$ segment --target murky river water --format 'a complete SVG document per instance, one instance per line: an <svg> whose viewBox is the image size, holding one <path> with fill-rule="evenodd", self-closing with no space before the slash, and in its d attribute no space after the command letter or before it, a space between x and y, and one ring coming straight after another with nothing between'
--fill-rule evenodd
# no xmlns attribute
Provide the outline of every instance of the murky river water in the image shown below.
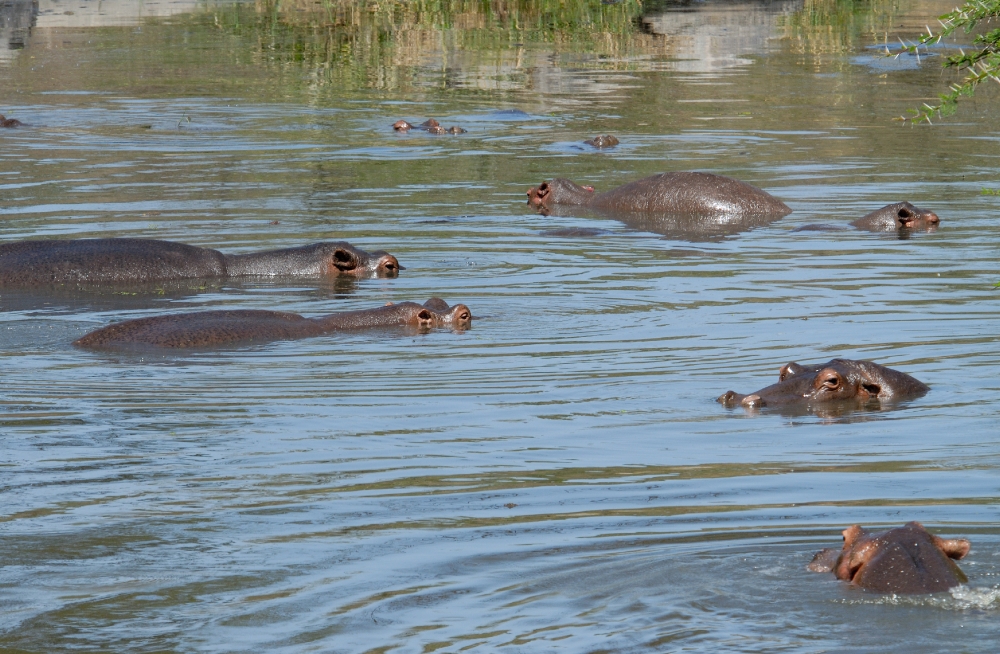
<svg viewBox="0 0 1000 654"><path fill-rule="evenodd" d="M869 45L912 35L953 2L888 5L874 17L838 12L836 4L707 4L611 20L629 7L590 8L611 17L607 29L490 30L463 13L446 29L400 30L389 44L369 31L297 29L249 5L91 3L50 1L0 60L0 112L30 124L0 133L0 238L143 236L240 251L337 239L396 254L407 270L397 279L336 283L282 280L65 294L0 293L0 648L33 651L679 651L996 651L1000 602L1000 441L998 199L980 190L1000 188L1000 95L990 87L935 127L901 127L890 119L936 95L949 80L934 57L886 63ZM112 320L207 307L269 308L311 315L435 296L469 304L478 318L470 332L360 334L174 355L99 354L73 349L70 341ZM748 180L786 201L795 212L769 226L715 240L671 239L596 216L535 216L525 205L525 189L556 175L604 189L654 172L700 169ZM837 544L846 525L892 526L910 520L972 541L967 587L929 599L871 596L804 569L814 550ZM927 381L932 392L893 411L794 416L723 409L713 398L730 388L746 393L773 382L782 363L825 361L835 356L875 359ZM810 223L846 224L870 210L905 198L942 216L940 230L903 240L859 231L794 231ZM393 133L392 121L431 117L469 129L462 137ZM617 135L622 145L599 153L580 142L603 132ZM553 237L544 231L595 227L595 236Z"/></svg>

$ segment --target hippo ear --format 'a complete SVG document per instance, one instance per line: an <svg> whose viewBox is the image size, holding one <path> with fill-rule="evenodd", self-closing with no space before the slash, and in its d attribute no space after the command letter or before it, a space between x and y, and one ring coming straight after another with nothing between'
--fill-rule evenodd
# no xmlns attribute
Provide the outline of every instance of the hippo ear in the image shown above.
<svg viewBox="0 0 1000 654"><path fill-rule="evenodd" d="M966 539L943 539L936 536L932 536L935 545L948 557L956 560L964 558L969 552L971 548L970 542Z"/></svg>
<svg viewBox="0 0 1000 654"><path fill-rule="evenodd" d="M426 308L422 308L417 314L418 324L422 326L428 326L434 324L434 313L430 310Z"/></svg>
<svg viewBox="0 0 1000 654"><path fill-rule="evenodd" d="M783 381L790 377L800 373L805 370L805 367L795 362L790 362L779 370L779 381Z"/></svg>
<svg viewBox="0 0 1000 654"><path fill-rule="evenodd" d="M351 271L358 267L360 263L358 256L351 250L341 247L337 247L332 256L332 264L340 271Z"/></svg>
<svg viewBox="0 0 1000 654"><path fill-rule="evenodd" d="M842 534L844 538L844 544L843 549L849 549L859 537L865 533L865 530L859 525L853 525L843 530Z"/></svg>

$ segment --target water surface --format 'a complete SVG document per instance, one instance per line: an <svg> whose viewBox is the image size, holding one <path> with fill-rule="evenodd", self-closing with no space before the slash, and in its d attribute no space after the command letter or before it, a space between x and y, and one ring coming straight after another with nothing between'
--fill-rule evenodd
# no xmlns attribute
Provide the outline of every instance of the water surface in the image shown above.
<svg viewBox="0 0 1000 654"><path fill-rule="evenodd" d="M145 13L103 1L104 10L74 13L52 0L0 60L0 111L30 126L0 133L0 239L136 236L177 240L232 252L336 239L396 254L406 269L399 279L327 282L304 280L244 281L79 293L0 292L0 493L0 648L25 650L232 651L886 651L995 650L1000 566L998 383L997 198L980 192L1000 185L996 90L986 88L935 128L901 126L890 119L935 97L948 81L934 57L900 67L871 65L874 44L915 35L950 3L878 4L870 15L831 3L706 3L641 10L628 3L545 17L524 2L515 22L469 7L311 19L259 5L163 3ZM468 304L479 318L468 332L357 334L181 354L92 353L72 348L70 341L111 321L198 308L267 308L313 315L435 296ZM795 210L780 221L737 235L705 240L674 239L595 216L538 216L525 205L526 189L556 175L605 189L652 173L702 169L765 187ZM892 526L910 520L974 543L964 566L971 584L942 596L908 598L867 595L804 569L815 550L836 545L847 525ZM714 399L729 388L746 393L774 382L781 364L824 362L835 356L872 359L925 380L933 390L893 411L791 416L723 409ZM939 213L941 229L904 239L858 231L794 231L813 222L843 226L871 210L904 199ZM393 133L392 122L431 117L469 129L462 136ZM606 132L622 144L599 152L581 142Z"/></svg>

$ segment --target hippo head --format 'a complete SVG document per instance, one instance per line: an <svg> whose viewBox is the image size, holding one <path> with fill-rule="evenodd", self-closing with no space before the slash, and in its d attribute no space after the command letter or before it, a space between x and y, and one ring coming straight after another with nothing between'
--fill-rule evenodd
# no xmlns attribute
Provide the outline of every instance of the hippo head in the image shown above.
<svg viewBox="0 0 1000 654"><path fill-rule="evenodd" d="M730 391L719 397L718 401L728 407L742 406L746 409L803 407L841 403L856 406L878 401L889 401L919 396L927 392L927 386L910 376L871 362L842 359L834 359L824 364L804 365L792 362L783 366L779 372L779 382L746 396Z"/></svg>
<svg viewBox="0 0 1000 654"><path fill-rule="evenodd" d="M327 261L328 270L332 274L344 274L359 277L382 277L393 278L398 276L399 272L404 269L393 255L380 250L369 253L354 247L346 243L330 243L325 245L324 257Z"/></svg>
<svg viewBox="0 0 1000 654"><path fill-rule="evenodd" d="M920 230L928 232L935 231L940 221L939 217L932 211L920 208L906 201L888 205L870 213L852 223L855 227L869 231L884 232L900 231L904 233Z"/></svg>
<svg viewBox="0 0 1000 654"><path fill-rule="evenodd" d="M867 590L883 593L929 593L945 591L968 580L953 560L964 558L971 548L967 539L942 539L930 533L918 522L910 522L901 527L878 533L870 533L857 524L843 530L844 543L841 549L825 549L816 554L807 568L814 572L834 572L837 578Z"/></svg>
<svg viewBox="0 0 1000 654"><path fill-rule="evenodd" d="M544 182L537 187L530 189L527 193L529 205L537 208L548 209L558 204L582 205L590 201L594 196L594 188L590 186L582 186L565 179L557 178L550 181Z"/></svg>
<svg viewBox="0 0 1000 654"><path fill-rule="evenodd" d="M432 298L419 307L414 316L413 321L415 325L422 328L445 327L451 327L455 329L462 330L469 328L473 317L468 307L462 303L450 307L442 298Z"/></svg>
<svg viewBox="0 0 1000 654"><path fill-rule="evenodd" d="M392 126L395 131L402 132L407 132L412 129L413 129L413 125L404 120L398 120Z"/></svg>

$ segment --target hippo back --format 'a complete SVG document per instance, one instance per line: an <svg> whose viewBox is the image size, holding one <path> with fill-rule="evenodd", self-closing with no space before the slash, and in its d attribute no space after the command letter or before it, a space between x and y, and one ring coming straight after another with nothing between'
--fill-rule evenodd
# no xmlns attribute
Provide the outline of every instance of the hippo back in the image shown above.
<svg viewBox="0 0 1000 654"><path fill-rule="evenodd" d="M634 212L651 212L711 217L723 221L734 218L759 217L779 218L791 212L789 207L763 190L735 179L708 173L692 172L675 172L656 175L639 180L598 195L590 202L590 206L598 210L617 213Z"/></svg>
<svg viewBox="0 0 1000 654"><path fill-rule="evenodd" d="M256 341L264 342L322 334L322 329L312 320L296 314L263 310L216 310L148 317L116 323L89 333L73 343L78 346L88 348L116 348L132 346L150 346L160 348L179 348L206 347Z"/></svg>
<svg viewBox="0 0 1000 654"><path fill-rule="evenodd" d="M147 282L189 278L217 277L227 275L224 256L215 250L166 241L128 238L26 241L0 245L0 286L33 286L50 284Z"/></svg>

